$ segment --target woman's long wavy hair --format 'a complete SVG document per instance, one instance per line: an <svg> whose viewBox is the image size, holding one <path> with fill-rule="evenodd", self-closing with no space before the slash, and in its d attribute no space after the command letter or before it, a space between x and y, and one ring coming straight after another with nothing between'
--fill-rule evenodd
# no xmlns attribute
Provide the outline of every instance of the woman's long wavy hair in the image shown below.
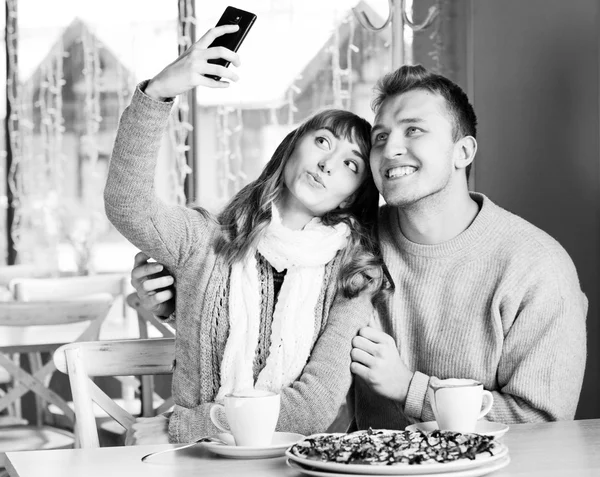
<svg viewBox="0 0 600 477"><path fill-rule="evenodd" d="M341 251L341 264L338 286L346 297L354 297L367 288L377 297L383 286L383 265L376 236L379 194L373 180L369 164L370 138L371 125L364 119L348 111L333 109L327 109L315 114L286 136L280 144L258 178L240 190L219 215L218 220L224 232L224 237L217 245L217 253L223 253L230 265L243 259L249 251L256 247L261 235L271 221L271 205L278 202L285 188L283 177L284 167L299 140L309 132L324 128L331 130L337 137L342 137L356 144L368 170L368 175L355 193L347 206L330 211L321 217L323 224L331 226L344 221L351 231L346 248Z"/></svg>

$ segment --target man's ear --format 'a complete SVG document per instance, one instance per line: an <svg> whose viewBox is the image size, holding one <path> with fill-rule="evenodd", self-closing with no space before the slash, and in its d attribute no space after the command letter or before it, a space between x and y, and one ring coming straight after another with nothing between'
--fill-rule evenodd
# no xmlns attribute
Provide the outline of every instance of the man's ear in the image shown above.
<svg viewBox="0 0 600 477"><path fill-rule="evenodd" d="M457 169L464 169L473 162L477 149L477 142L475 138L471 136L465 136L455 143L455 155L454 164Z"/></svg>

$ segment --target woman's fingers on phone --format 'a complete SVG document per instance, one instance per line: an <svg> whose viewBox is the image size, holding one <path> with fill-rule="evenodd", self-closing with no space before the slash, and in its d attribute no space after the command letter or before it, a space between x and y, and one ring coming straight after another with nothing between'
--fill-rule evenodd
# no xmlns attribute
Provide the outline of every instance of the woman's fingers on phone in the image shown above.
<svg viewBox="0 0 600 477"><path fill-rule="evenodd" d="M239 28L239 25L228 24L216 27L210 29L197 41L197 45L202 48L206 48L217 38L223 35L236 32Z"/></svg>
<svg viewBox="0 0 600 477"><path fill-rule="evenodd" d="M228 61L234 65L234 66L239 67L241 63L240 58L238 54L224 47L212 47L207 49L203 52L203 56L205 60L214 59L223 59Z"/></svg>
<svg viewBox="0 0 600 477"><path fill-rule="evenodd" d="M210 75L218 76L229 80L235 82L239 80L238 74L234 71L230 69L223 66L208 63L203 66L200 72L201 74L205 75L209 74Z"/></svg>

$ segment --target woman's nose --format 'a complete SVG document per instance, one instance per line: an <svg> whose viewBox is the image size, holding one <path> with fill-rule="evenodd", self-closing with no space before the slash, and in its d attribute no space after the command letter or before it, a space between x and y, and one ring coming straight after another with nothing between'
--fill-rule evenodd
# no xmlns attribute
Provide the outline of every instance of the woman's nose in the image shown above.
<svg viewBox="0 0 600 477"><path fill-rule="evenodd" d="M328 175L331 175L331 166L329 165L329 161L324 160L320 160L318 164L320 171Z"/></svg>

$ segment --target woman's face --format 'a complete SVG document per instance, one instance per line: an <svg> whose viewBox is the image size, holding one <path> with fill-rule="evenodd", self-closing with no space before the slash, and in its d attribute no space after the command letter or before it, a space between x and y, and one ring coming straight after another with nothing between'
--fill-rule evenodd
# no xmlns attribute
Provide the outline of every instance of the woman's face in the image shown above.
<svg viewBox="0 0 600 477"><path fill-rule="evenodd" d="M283 200L283 211L292 209L297 213L306 213L309 217L321 216L341 205L345 206L347 201L369 175L369 171L365 160L360 153L359 145L342 137L335 136L331 130L324 128L308 132L299 139L292 153L284 166L283 177L285 186Z"/></svg>

